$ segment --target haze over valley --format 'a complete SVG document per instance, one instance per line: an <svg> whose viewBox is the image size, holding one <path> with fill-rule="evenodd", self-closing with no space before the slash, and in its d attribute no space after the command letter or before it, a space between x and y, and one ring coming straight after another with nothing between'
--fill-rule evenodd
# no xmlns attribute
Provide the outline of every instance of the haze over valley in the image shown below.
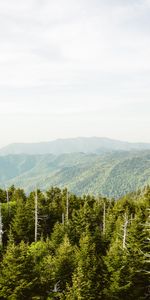
<svg viewBox="0 0 150 300"><path fill-rule="evenodd" d="M71 191L79 195L91 193L105 195L105 196L118 198L127 193L135 191L150 183L150 144L122 142L106 138L100 138L93 137L89 138L61 139L55 141L36 144L12 144L0 150L0 183L1 187L13 185L24 188L28 192L37 187L44 190L51 186L57 186L61 188L67 187Z"/></svg>

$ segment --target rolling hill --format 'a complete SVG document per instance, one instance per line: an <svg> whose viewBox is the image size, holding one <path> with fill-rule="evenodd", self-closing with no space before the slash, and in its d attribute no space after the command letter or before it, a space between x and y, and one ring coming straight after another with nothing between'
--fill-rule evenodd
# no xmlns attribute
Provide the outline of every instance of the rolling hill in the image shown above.
<svg viewBox="0 0 150 300"><path fill-rule="evenodd" d="M77 194L89 193L100 194L110 197L115 197L117 198L127 193L138 189L149 183L150 185L150 150L145 150L143 151L119 151L107 152L99 154L93 153L89 154L83 153L75 153L56 155L52 154L38 155L29 155L25 154L0 156L0 186L5 187L14 184L25 189L28 192L37 186L43 190L46 189L52 185L62 187L68 186L69 190Z"/></svg>

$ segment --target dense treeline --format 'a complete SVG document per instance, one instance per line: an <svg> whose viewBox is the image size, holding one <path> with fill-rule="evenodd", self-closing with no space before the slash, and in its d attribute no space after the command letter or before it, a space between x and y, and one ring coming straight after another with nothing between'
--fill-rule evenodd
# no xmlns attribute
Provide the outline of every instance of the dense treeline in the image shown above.
<svg viewBox="0 0 150 300"><path fill-rule="evenodd" d="M150 255L150 188L146 187L143 191L127 195L117 201L107 199L102 197L86 196L79 197L68 192L67 189L51 188L44 193L40 190L34 191L27 196L23 190L11 186L8 191L0 190L1 211L0 216L0 299L59 299L76 300L111 299L121 300L128 299L149 299L150 293L150 273L149 269Z"/></svg>

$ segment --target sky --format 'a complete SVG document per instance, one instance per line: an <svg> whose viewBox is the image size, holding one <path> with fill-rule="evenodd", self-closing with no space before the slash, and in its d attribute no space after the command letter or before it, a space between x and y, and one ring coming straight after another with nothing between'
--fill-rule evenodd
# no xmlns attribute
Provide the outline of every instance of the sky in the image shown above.
<svg viewBox="0 0 150 300"><path fill-rule="evenodd" d="M99 136L135 142L150 142L150 0L56 0L0 0L0 147L13 142L31 142L48 141L58 138L65 138L81 136Z"/></svg>

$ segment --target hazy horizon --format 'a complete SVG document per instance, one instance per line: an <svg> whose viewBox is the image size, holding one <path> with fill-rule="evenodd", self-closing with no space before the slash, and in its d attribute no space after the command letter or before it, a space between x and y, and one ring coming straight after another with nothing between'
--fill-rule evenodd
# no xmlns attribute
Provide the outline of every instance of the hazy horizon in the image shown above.
<svg viewBox="0 0 150 300"><path fill-rule="evenodd" d="M150 47L150 0L108 0L104 1L100 0L51 0L25 0L6 0L0 2L1 19L0 34L1 43L0 50L0 148L11 143L51 141L60 138L72 138L81 136L86 137L96 136L131 142L141 142L150 143L150 61L149 57Z"/></svg>
<svg viewBox="0 0 150 300"><path fill-rule="evenodd" d="M54 142L58 140L62 140L83 139L89 138L90 140L90 138L103 139L121 142L128 143L143 144L146 142L138 141L133 142L131 141L125 140L113 139L109 137L95 136L78 136L74 137L60 138L59 138L47 140L40 140L36 142L37 141L33 142L27 142L29 141L23 142L14 142L10 144L3 145L0 149L3 148L4 148L12 144L38 144L43 143ZM146 144L150 144L150 143L146 143Z"/></svg>

